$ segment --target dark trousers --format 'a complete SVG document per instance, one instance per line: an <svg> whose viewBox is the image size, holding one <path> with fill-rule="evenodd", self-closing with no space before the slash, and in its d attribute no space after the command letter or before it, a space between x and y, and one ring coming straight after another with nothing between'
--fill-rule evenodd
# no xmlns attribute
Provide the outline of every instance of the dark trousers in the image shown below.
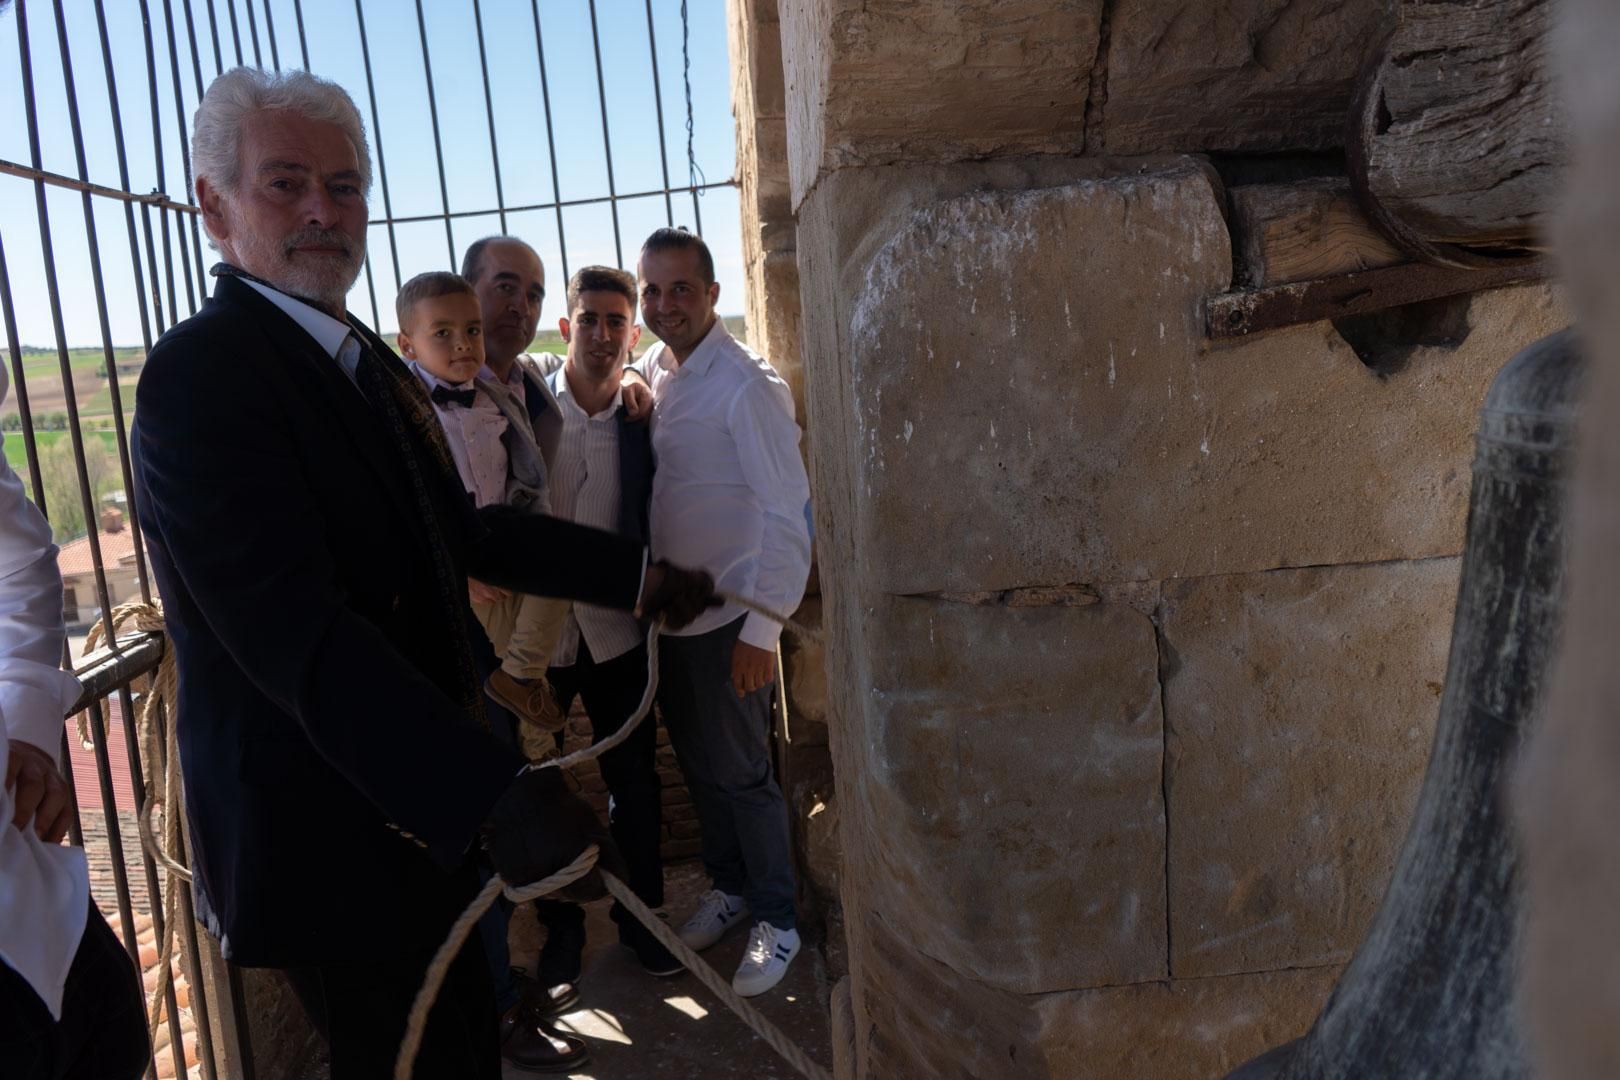
<svg viewBox="0 0 1620 1080"><path fill-rule="evenodd" d="M452 875L423 875L401 890L397 902L409 903L417 915L413 923L421 928L408 939L397 941L386 955L286 970L293 989L317 1030L325 1037L330 1051L332 1080L365 1080L392 1076L408 1015L432 957L448 933L450 926L479 888L479 877L472 861ZM478 934L474 931L453 962L427 1022L414 1074L420 1080L454 1077L470 1080L498 1080L501 1074L498 1020L488 961Z"/></svg>
<svg viewBox="0 0 1620 1080"><path fill-rule="evenodd" d="M739 698L731 681L732 654L743 619L705 634L688 636L664 635L660 641L659 706L701 824L703 861L716 889L746 898L754 919L787 929L795 927L795 878L786 804L773 772L770 749L772 685Z"/></svg>
<svg viewBox="0 0 1620 1080"><path fill-rule="evenodd" d="M133 1080L141 1075L151 1060L141 985L129 956L92 902L83 936L66 980L60 1021L53 1019L44 1001L18 973L0 963L0 1075L17 1080Z"/></svg>
<svg viewBox="0 0 1620 1080"><path fill-rule="evenodd" d="M624 860L631 889L647 905L658 908L664 901L660 840L661 828L661 783L656 766L656 720L648 716L626 741L596 759L610 796L609 828ZM636 709L646 685L647 655L644 643L608 661L596 663L582 637L574 665L550 668L547 674L565 714L577 697L582 700L591 723L593 744L616 732ZM584 910L573 903L543 899L536 901L537 914L552 933L578 931L584 923ZM578 976L576 958L572 972L565 969L546 973L565 982ZM615 902L613 916L622 926L629 917Z"/></svg>

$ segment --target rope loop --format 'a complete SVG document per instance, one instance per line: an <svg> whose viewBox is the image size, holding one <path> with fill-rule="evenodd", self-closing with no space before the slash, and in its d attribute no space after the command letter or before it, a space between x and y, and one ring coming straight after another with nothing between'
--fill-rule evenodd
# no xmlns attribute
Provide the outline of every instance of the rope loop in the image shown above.
<svg viewBox="0 0 1620 1080"><path fill-rule="evenodd" d="M137 716L140 745L151 772L138 818L142 848L167 873L168 889L160 888L164 918L159 977L148 1005L154 1041L172 976L172 960L177 938L177 889L193 879L185 862L181 823L183 804L177 737L177 672L173 649L166 646ZM394 1072L395 1080L410 1080L427 1021L451 965L478 922L501 895L518 904L562 889L596 869L600 850L591 844L567 866L536 882L518 885L493 875L453 924L425 973L407 1021ZM724 978L694 952L619 879L604 870L600 872L608 891L738 1017L808 1080L830 1080L828 1072L735 992ZM658 685L658 644L663 625L661 620L649 627L647 681L641 700L622 726L606 739L572 753L536 762L536 767L568 768L592 760L625 741L651 712ZM166 626L161 605L134 600L119 606L92 626L83 649L86 656L105 641L112 642L131 624L140 632L165 634ZM821 642L821 633L746 598L717 590L715 595L774 621L805 640ZM164 836L159 841L151 819L161 804ZM80 716L80 735L90 745L85 715ZM161 709L168 702L168 723L163 724Z"/></svg>

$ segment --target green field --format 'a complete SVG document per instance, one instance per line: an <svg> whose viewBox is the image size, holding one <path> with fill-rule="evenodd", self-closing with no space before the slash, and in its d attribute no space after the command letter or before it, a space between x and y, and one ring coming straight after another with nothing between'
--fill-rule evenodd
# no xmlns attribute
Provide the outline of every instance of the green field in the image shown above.
<svg viewBox="0 0 1620 1080"><path fill-rule="evenodd" d="M5 433L4 447L6 459L13 469L27 481L28 477L26 450L21 432L12 431ZM44 431L36 433L36 444L41 455L47 448L70 436L67 431ZM88 437L99 437L108 451L116 456L117 448L115 432L110 431L92 431L86 433Z"/></svg>
<svg viewBox="0 0 1620 1080"><path fill-rule="evenodd" d="M55 349L35 346L23 346L21 359L24 375L31 381L41 377L58 377L60 373L60 359ZM105 358L101 347L89 348L74 348L68 350L70 369L76 372L104 370ZM139 346L115 346L113 351L115 362L121 362L138 358L144 350Z"/></svg>

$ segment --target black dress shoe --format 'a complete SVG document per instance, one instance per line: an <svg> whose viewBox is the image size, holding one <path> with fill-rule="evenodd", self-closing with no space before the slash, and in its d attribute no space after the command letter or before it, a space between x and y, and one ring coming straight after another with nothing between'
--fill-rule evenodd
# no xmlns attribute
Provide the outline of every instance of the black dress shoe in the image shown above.
<svg viewBox="0 0 1620 1080"><path fill-rule="evenodd" d="M620 943L634 952L645 972L657 977L671 977L684 971L684 965L644 927L633 920L619 925Z"/></svg>
<svg viewBox="0 0 1620 1080"><path fill-rule="evenodd" d="M583 917L577 923L569 922L547 928L547 938L539 953L535 977L540 986L549 986L575 982L580 978L586 935Z"/></svg>
<svg viewBox="0 0 1620 1080"><path fill-rule="evenodd" d="M589 1061L589 1052L586 1043L577 1037L557 1031L532 1014L520 1016L507 1033L501 1047L503 1061L518 1069L538 1073L565 1073L575 1071Z"/></svg>

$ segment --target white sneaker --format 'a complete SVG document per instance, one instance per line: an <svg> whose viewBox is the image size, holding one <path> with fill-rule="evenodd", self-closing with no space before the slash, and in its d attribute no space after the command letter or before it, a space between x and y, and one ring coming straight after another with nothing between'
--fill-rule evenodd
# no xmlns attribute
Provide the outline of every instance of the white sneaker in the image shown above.
<svg viewBox="0 0 1620 1080"><path fill-rule="evenodd" d="M749 997L765 993L780 982L800 947L800 936L796 929L780 929L767 922L756 923L751 933L748 947L732 981L732 987L740 996Z"/></svg>
<svg viewBox="0 0 1620 1080"><path fill-rule="evenodd" d="M689 947L696 951L704 950L719 941L731 927L737 924L750 913L743 897L727 894L717 889L712 889L701 895L697 909L678 930L678 936Z"/></svg>

